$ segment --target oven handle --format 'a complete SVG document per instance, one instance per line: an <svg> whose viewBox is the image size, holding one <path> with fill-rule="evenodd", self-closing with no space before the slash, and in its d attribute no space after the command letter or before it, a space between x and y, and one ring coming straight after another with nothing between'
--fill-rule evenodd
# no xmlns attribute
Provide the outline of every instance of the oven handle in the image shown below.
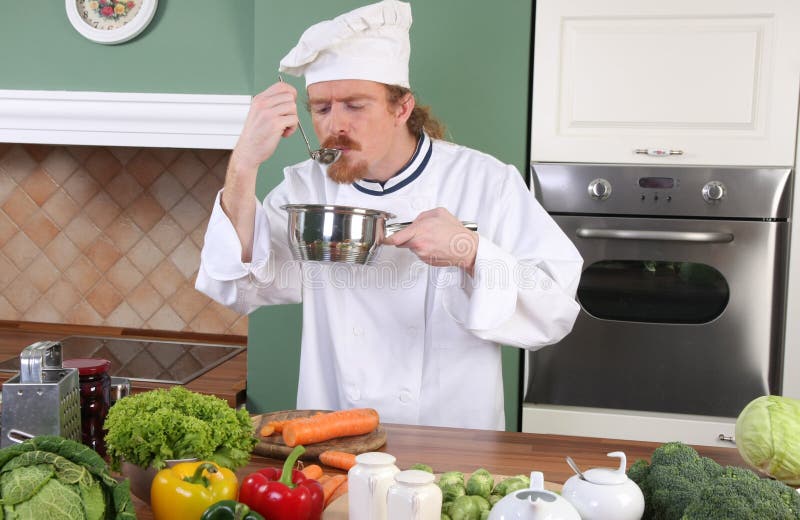
<svg viewBox="0 0 800 520"><path fill-rule="evenodd" d="M711 243L729 243L733 241L734 237L732 233L716 232L663 231L622 230L618 229L605 229L577 228L576 235L581 238L594 239L650 240L655 241L669 241Z"/></svg>

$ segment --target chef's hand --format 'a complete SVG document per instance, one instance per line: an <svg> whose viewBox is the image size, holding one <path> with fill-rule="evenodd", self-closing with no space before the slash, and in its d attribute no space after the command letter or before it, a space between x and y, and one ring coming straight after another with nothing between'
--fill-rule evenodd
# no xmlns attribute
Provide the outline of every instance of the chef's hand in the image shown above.
<svg viewBox="0 0 800 520"><path fill-rule="evenodd" d="M253 98L241 133L229 161L223 190L220 201L223 210L233 224L242 247L242 262L251 262L256 208L255 196L256 180L259 166L273 154L281 138L287 137L293 133L298 123L296 101L297 93L294 87L284 82L279 82L271 86Z"/></svg>
<svg viewBox="0 0 800 520"><path fill-rule="evenodd" d="M296 104L297 92L293 86L284 82L278 82L253 97L243 128L232 154L231 161L240 169L244 171L251 171L255 170L274 153L282 137L288 137L295 131L298 121L297 108Z"/></svg>
<svg viewBox="0 0 800 520"><path fill-rule="evenodd" d="M427 264L435 266L459 266L472 275L478 246L478 233L469 230L462 225L460 221L447 210L440 207L420 213L416 219L405 228L394 233L385 239L383 243L399 247L408 248Z"/></svg>

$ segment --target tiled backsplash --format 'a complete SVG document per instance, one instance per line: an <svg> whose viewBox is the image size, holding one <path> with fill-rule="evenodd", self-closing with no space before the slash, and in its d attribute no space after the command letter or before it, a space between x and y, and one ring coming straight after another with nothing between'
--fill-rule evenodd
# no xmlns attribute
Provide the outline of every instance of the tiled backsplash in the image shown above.
<svg viewBox="0 0 800 520"><path fill-rule="evenodd" d="M36 322L237 335L247 335L247 318L220 305L193 289L204 233L216 192L221 188L230 152L219 150L34 145L0 143L0 319Z"/></svg>

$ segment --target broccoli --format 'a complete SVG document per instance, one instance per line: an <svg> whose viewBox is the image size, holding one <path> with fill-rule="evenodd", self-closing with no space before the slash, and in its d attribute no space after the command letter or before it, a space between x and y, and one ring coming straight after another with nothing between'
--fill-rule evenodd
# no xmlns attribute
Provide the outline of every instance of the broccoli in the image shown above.
<svg viewBox="0 0 800 520"><path fill-rule="evenodd" d="M766 519L783 520L800 519L800 495L794 490L779 482L760 478L751 471L740 468L727 468L723 474L712 480L710 484L703 488L697 499L688 505L681 520L740 520L750 519L757 520Z"/></svg>
<svg viewBox="0 0 800 520"><path fill-rule="evenodd" d="M671 442L662 445L655 450L651 458L651 462L645 473L638 461L634 465L634 482L638 478L643 478L642 482L637 482L645 497L646 509L644 517L659 520L680 520L686 507L697 498L700 492L710 479L721 471L721 467L713 460L701 457L692 447L679 442Z"/></svg>
<svg viewBox="0 0 800 520"><path fill-rule="evenodd" d="M689 446L676 441L662 445L654 451L649 464L643 460L637 460L628 470L628 475L641 489L645 498L644 520L767 520L800 519L800 496L791 488L777 481L762 479L749 469L734 467L722 467L713 460L701 456Z"/></svg>

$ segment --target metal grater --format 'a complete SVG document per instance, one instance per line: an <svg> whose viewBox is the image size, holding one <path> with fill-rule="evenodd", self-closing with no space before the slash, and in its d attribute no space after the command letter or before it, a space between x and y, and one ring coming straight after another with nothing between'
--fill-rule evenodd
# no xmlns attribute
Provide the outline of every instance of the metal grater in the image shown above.
<svg viewBox="0 0 800 520"><path fill-rule="evenodd" d="M40 435L56 435L81 442L80 392L78 371L74 368L63 368L62 363L62 350L60 342L50 341L40 341L25 348L20 355L20 372L3 384L2 391L2 437L0 437L0 448L21 442L28 438Z"/></svg>

